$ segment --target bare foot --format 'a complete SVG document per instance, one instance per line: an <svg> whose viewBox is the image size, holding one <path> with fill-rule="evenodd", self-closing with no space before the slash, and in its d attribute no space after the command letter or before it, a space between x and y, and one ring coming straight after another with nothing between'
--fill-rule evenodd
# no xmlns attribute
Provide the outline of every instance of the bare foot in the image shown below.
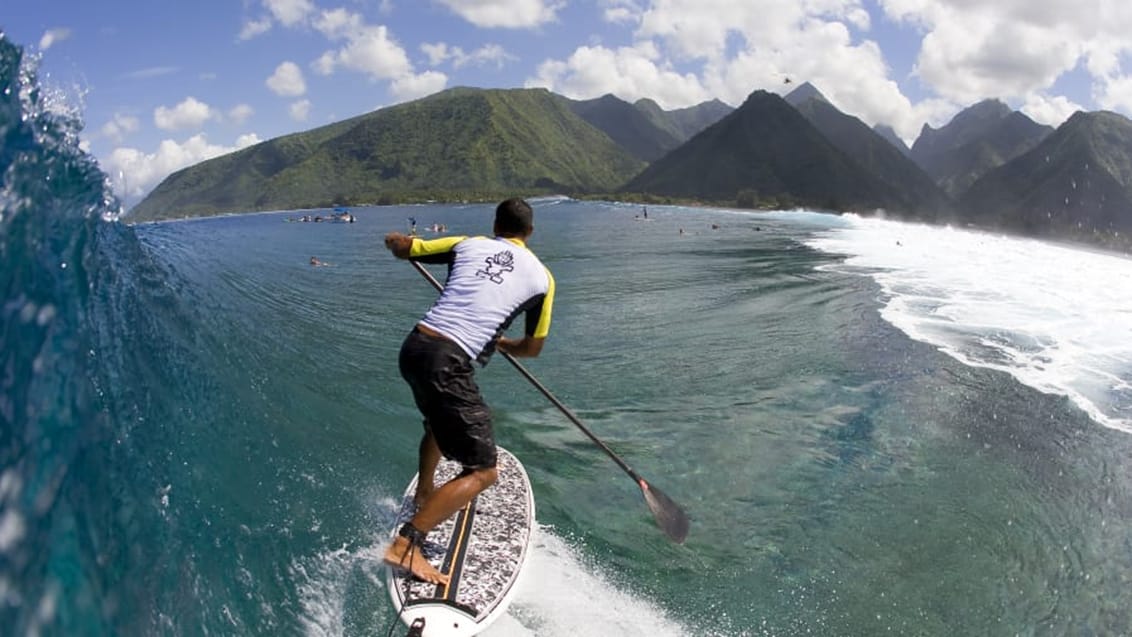
<svg viewBox="0 0 1132 637"><path fill-rule="evenodd" d="M386 550L384 560L388 565L408 570L415 576L424 581L439 584L448 584L449 576L442 573L438 570L425 558L419 547L412 547L407 538L398 536Z"/></svg>

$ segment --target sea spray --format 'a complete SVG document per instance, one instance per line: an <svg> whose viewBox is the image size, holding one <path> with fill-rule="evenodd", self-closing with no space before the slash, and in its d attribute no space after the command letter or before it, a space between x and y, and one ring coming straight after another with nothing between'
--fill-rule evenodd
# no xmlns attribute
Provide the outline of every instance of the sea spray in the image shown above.
<svg viewBox="0 0 1132 637"><path fill-rule="evenodd" d="M160 539L181 494L170 490L161 451L169 446L160 426L171 421L168 404L154 398L150 388L187 382L185 375L146 356L156 349L174 358L187 349L156 324L151 308L164 305L175 315L176 303L157 284L166 274L148 258L130 229L116 222L120 208L96 162L79 147L80 118L56 94L38 85L34 66L10 40L0 35L0 269L3 345L0 349L0 604L0 623L16 634L76 634L149 633L164 625L157 599L192 583L191 566L183 569L166 555Z"/></svg>
<svg viewBox="0 0 1132 637"><path fill-rule="evenodd" d="M86 443L106 450L107 420L99 404L98 385L93 381L90 356L94 347L89 308L84 303L95 284L90 246L102 213L112 204L95 162L76 147L78 122L49 108L36 81L34 65L24 60L23 52L0 33L0 205L0 279L3 285L0 393L0 536L0 624L33 634L51 625L78 629L100 619L106 602L87 575L101 568L96 555L87 549L103 540L82 532L83 500L104 497L109 486L97 479L76 481L77 464L102 462Z"/></svg>

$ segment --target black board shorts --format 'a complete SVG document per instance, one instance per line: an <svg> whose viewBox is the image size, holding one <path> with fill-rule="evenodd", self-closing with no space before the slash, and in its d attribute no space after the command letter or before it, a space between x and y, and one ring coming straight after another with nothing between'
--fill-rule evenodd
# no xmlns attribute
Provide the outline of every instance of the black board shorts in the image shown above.
<svg viewBox="0 0 1132 637"><path fill-rule="evenodd" d="M427 335L414 328L403 342L399 357L400 372L412 390L415 401L424 418L425 428L432 433L443 455L462 464L467 469L495 468L497 460L490 409L485 403L474 378L474 370L470 357L454 342L446 338Z"/></svg>

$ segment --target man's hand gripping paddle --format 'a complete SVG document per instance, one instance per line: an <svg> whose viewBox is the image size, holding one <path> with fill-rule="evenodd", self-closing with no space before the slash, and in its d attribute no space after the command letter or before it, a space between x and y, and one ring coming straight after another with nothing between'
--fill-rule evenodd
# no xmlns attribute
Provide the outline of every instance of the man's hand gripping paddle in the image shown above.
<svg viewBox="0 0 1132 637"><path fill-rule="evenodd" d="M674 542L683 543L689 531L689 519L683 510L663 492L651 485L637 473L602 441L586 427L574 413L560 401L511 355L503 352L498 352L511 364L576 426L618 464L640 487L645 501L663 532ZM430 282L437 291L442 291L442 286L423 265L415 261L409 262Z"/></svg>

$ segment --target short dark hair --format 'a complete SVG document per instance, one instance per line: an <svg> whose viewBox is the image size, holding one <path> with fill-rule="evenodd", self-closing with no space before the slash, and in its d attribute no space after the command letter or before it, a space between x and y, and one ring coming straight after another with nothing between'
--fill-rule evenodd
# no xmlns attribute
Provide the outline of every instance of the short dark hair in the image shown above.
<svg viewBox="0 0 1132 637"><path fill-rule="evenodd" d="M533 211L530 205L524 200L520 198L510 198L498 204L495 214L494 229L497 234L507 236L524 236L530 233L533 228Z"/></svg>

